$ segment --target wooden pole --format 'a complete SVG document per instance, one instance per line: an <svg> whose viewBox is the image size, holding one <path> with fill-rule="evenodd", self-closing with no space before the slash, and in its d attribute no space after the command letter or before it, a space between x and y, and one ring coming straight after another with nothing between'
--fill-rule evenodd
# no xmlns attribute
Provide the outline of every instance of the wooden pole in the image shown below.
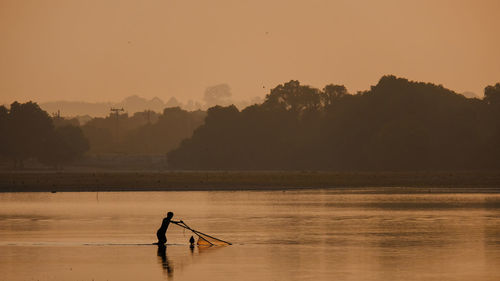
<svg viewBox="0 0 500 281"><path fill-rule="evenodd" d="M226 243L229 245L232 245L232 243L219 239L209 235L193 229L188 226L181 220L182 221L178 222L180 223L171 221L173 223L179 226L189 230L198 235L198 236L202 235L213 239L221 242ZM208 242L210 243L211 242L207 241ZM205 238L204 240L206 240Z"/></svg>

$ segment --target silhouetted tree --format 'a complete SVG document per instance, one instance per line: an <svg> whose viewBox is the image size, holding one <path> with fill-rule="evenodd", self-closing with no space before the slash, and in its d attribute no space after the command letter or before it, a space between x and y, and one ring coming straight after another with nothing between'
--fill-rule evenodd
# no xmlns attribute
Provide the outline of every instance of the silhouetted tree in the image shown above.
<svg viewBox="0 0 500 281"><path fill-rule="evenodd" d="M163 154L177 147L183 139L189 138L192 134L194 130L202 124L207 113L200 111L189 112L178 107L171 108L165 108L162 114L157 117L157 122L141 126L129 132L125 137L123 143L124 151L135 153L152 153Z"/></svg>
<svg viewBox="0 0 500 281"><path fill-rule="evenodd" d="M321 96L322 105L327 108L331 106L337 101L347 95L348 93L347 89L343 85L339 85L329 84L330 85L326 85L323 89L323 92Z"/></svg>
<svg viewBox="0 0 500 281"><path fill-rule="evenodd" d="M484 149L484 155L488 155L484 158L489 160L489 167L500 167L500 95L500 83L496 83L495 85L491 86L487 86L484 91L484 100L487 104L487 109L486 107L485 113L487 117L485 121L477 127L481 128L480 132L486 132L486 136L484 133L483 134L485 140L483 145Z"/></svg>
<svg viewBox="0 0 500 281"><path fill-rule="evenodd" d="M226 132L235 129L233 125L237 124L237 120L239 113L238 109L233 105L227 107L217 106L208 109L205 120L205 124L196 129L193 133L200 137L193 139L183 140L181 147L181 152L177 152L170 154L173 159L178 155L181 157L192 157L189 161L194 169L203 167L203 163L210 162L216 168L232 164L232 158L225 153L230 151L234 148L239 147L238 140L232 138L234 134L226 134ZM199 143L198 140L203 140L203 143ZM187 166L183 166L183 168L190 168ZM192 160L197 162L190 162Z"/></svg>
<svg viewBox="0 0 500 281"><path fill-rule="evenodd" d="M110 128L104 128L95 126L87 125L81 127L85 137L89 140L90 150L93 153L111 152L115 152L116 148L114 145L114 139Z"/></svg>
<svg viewBox="0 0 500 281"><path fill-rule="evenodd" d="M69 162L82 155L88 148L88 142L84 137L79 127L73 126L61 126L54 129L53 120L45 111L41 110L37 104L32 102L23 103L13 102L9 109L2 106L0 108L0 155L12 160L14 164L14 168L23 168L25 159L37 159L42 162L56 166ZM66 122L62 118L57 116L54 119L58 119L59 123Z"/></svg>
<svg viewBox="0 0 500 281"><path fill-rule="evenodd" d="M89 142L84 136L82 130L78 127L70 125L57 127L48 139L46 143L44 151L40 153L38 158L41 162L52 166L57 169L60 168L64 164L70 163L81 157L89 148Z"/></svg>
<svg viewBox="0 0 500 281"><path fill-rule="evenodd" d="M6 156L7 148L8 150L7 143L7 133L8 135L7 127L8 113L8 109L4 106L0 106L0 159Z"/></svg>
<svg viewBox="0 0 500 281"><path fill-rule="evenodd" d="M484 91L484 100L489 104L500 104L500 83L498 83L493 86L487 86Z"/></svg>
<svg viewBox="0 0 500 281"><path fill-rule="evenodd" d="M125 136L129 131L147 123L147 119L138 116L135 118L130 118L126 112L125 114L111 114L104 118L95 118L86 123L82 128L84 134L89 141L92 152L102 153L100 152L114 153L123 151L121 144Z"/></svg>
<svg viewBox="0 0 500 281"><path fill-rule="evenodd" d="M344 86L330 84L320 90L305 86L294 80L273 88L262 104L248 107L241 111L231 107L216 107L209 109L205 124L198 128L190 139L183 141L178 149L172 151L167 155L171 168L192 169L323 169L346 170L396 170L479 169L499 167L497 147L500 142L500 130L496 129L493 110L487 110L486 105L496 103L497 87L487 87L488 96L485 100L469 99L441 86L428 83L415 82L389 75L381 78L379 82L368 91L350 95Z"/></svg>
<svg viewBox="0 0 500 281"><path fill-rule="evenodd" d="M66 118L59 116L53 116L52 119L54 127L56 128L70 125L73 126L79 127L80 125L80 123L78 119L76 118Z"/></svg>
<svg viewBox="0 0 500 281"><path fill-rule="evenodd" d="M48 114L39 107L36 103L30 102L22 104L15 102L11 104L7 121L7 147L6 156L13 161L15 167L24 168L24 160L31 158L36 158L45 148L44 146L53 130L53 126L52 121Z"/></svg>
<svg viewBox="0 0 500 281"><path fill-rule="evenodd" d="M202 111L195 111L189 112L177 107L171 108L165 108L161 114L151 111L138 112L129 117L128 114L112 115L105 118L95 118L85 124L82 128L85 136L89 139L91 152L94 153L102 153L163 154L177 147L182 140L190 137L195 129L203 123L206 113Z"/></svg>
<svg viewBox="0 0 500 281"><path fill-rule="evenodd" d="M321 99L319 94L319 90L306 86L300 85L300 81L292 80L282 85L279 85L270 91L272 92L267 96L263 106L267 107L273 110L284 110L289 111L297 115L305 111L311 111L318 110L321 104Z"/></svg>

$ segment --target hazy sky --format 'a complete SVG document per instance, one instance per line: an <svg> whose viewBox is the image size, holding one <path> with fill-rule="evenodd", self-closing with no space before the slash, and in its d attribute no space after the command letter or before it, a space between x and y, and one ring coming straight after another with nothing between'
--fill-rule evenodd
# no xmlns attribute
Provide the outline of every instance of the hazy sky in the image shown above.
<svg viewBox="0 0 500 281"><path fill-rule="evenodd" d="M500 81L500 0L371 1L341 0L134 0L0 0L0 102L34 100L40 102L58 100L114 101L136 94L149 98L157 96L163 99L174 95L182 100L201 99L205 88L220 83L229 83L236 99L264 96L270 88L292 79L321 88L328 83L345 84L351 92L366 89L385 74L393 74L411 79L441 84L459 92L472 91L482 95L483 87Z"/></svg>

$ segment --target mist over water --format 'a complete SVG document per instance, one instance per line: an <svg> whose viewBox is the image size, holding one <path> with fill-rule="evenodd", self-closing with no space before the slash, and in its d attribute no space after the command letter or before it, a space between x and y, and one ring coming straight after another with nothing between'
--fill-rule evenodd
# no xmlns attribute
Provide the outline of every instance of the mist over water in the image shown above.
<svg viewBox="0 0 500 281"><path fill-rule="evenodd" d="M500 274L498 263L500 259L500 194L359 194L341 193L334 190L304 190L296 191L183 192L75 193L0 193L0 280L270 280L496 280ZM233 246L189 249L188 242L191 233L173 225L168 228L168 246L163 254L155 245L145 245L156 241L155 233L167 211L175 212L174 219L182 219L193 228L232 242Z"/></svg>

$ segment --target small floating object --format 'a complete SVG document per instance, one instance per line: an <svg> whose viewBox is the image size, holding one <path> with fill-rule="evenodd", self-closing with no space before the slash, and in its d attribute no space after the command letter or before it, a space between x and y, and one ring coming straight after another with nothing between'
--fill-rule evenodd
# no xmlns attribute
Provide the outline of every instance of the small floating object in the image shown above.
<svg viewBox="0 0 500 281"><path fill-rule="evenodd" d="M196 235L198 236L197 246L219 246L232 245L232 243L228 242L212 236L193 229L186 225L182 220L178 222L171 222L181 227L191 231ZM190 242L190 243L194 243L194 237L191 237Z"/></svg>
<svg viewBox="0 0 500 281"><path fill-rule="evenodd" d="M190 248L193 249L194 247L195 240L193 236L191 236L191 238L189 240L190 244Z"/></svg>

